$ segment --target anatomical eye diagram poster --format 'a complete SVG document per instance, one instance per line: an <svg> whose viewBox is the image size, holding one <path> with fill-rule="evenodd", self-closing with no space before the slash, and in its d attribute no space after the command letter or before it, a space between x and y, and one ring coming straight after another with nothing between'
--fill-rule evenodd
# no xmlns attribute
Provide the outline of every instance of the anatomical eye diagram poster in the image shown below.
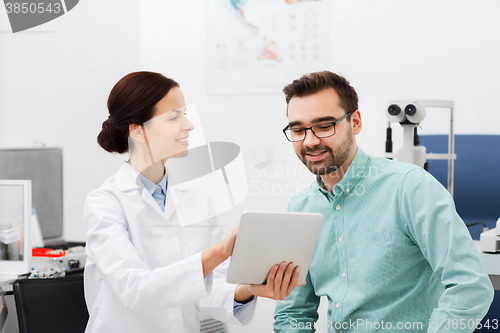
<svg viewBox="0 0 500 333"><path fill-rule="evenodd" d="M209 0L207 4L208 92L214 94L223 93L280 93L284 85L294 78L309 72L326 69L328 64L327 26L328 10L327 0Z"/></svg>

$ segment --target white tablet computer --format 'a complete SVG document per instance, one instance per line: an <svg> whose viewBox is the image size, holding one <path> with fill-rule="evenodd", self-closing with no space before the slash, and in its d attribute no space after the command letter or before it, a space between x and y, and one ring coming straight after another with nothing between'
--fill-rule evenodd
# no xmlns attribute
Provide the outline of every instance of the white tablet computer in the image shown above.
<svg viewBox="0 0 500 333"><path fill-rule="evenodd" d="M304 283L323 222L323 215L318 213L297 213L293 212L281 213L249 212L243 212L240 223L227 275L227 282L239 284L264 284L273 265L283 262L291 262L300 267L299 285Z"/></svg>

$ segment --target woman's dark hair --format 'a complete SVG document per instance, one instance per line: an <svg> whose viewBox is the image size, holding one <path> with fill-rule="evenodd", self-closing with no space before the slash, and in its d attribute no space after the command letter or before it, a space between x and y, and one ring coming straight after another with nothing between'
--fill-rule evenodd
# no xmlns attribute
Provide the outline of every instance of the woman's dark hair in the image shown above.
<svg viewBox="0 0 500 333"><path fill-rule="evenodd" d="M177 82L158 73L145 71L131 73L125 76L112 88L107 103L110 116L103 122L102 129L97 138L98 144L104 149L109 152L124 153L129 150L128 138L129 136L129 125L134 124L142 125L153 117L155 110L155 106L173 87L180 87Z"/></svg>
<svg viewBox="0 0 500 333"><path fill-rule="evenodd" d="M321 71L307 74L287 85L283 88L286 98L287 107L292 97L304 97L312 95L325 89L332 88L336 91L340 99L341 106L347 113L358 110L358 97L356 91L344 77L329 71ZM348 116L346 120L350 120L350 116Z"/></svg>

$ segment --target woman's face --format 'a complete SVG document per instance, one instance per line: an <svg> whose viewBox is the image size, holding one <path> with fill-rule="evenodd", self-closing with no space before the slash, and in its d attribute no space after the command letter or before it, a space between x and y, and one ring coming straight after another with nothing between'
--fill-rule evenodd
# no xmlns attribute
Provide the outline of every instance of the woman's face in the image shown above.
<svg viewBox="0 0 500 333"><path fill-rule="evenodd" d="M189 133L194 127L192 123L186 118L186 106L183 93L180 88L174 87L156 104L153 118L144 124L143 129L145 133L146 144L149 145L154 162L171 157L179 157L186 156L188 152L189 143L188 139Z"/></svg>

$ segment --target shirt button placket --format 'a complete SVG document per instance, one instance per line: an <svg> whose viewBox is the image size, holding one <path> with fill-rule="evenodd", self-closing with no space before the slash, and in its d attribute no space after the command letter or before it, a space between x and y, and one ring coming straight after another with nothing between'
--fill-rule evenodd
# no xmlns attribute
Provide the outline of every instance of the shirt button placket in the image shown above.
<svg viewBox="0 0 500 333"><path fill-rule="evenodd" d="M335 315L334 317L339 321L342 316L342 312L340 307L341 303L344 299L347 288L347 261L344 241L343 237L344 227L343 213L341 212L342 206L342 202L338 202L334 207L334 212L338 212L333 214L337 216L338 225L337 226L337 238L340 258L340 267L338 267L342 280L341 285L335 298L340 302L335 303L335 309L339 311L334 311Z"/></svg>

